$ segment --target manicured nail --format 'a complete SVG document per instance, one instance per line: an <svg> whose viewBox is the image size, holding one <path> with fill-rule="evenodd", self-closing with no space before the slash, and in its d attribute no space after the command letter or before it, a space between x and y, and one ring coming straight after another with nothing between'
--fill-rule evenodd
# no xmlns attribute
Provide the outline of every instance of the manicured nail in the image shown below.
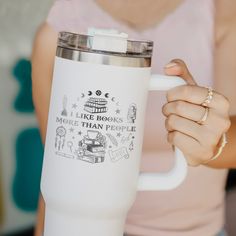
<svg viewBox="0 0 236 236"><path fill-rule="evenodd" d="M177 63L171 62L169 63L166 65L165 64L165 68L169 68L177 66Z"/></svg>

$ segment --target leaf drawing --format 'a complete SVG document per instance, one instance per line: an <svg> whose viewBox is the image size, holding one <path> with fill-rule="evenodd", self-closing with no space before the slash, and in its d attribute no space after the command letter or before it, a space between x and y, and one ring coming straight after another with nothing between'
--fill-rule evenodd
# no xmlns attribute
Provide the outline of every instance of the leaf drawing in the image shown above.
<svg viewBox="0 0 236 236"><path fill-rule="evenodd" d="M108 133L106 134L108 138L109 138L113 145L118 146L118 143L115 137L112 135Z"/></svg>

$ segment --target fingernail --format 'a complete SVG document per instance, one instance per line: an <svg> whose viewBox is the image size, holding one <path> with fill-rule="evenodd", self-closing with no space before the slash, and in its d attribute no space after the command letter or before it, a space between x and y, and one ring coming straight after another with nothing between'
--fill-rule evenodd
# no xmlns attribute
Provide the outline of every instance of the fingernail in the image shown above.
<svg viewBox="0 0 236 236"><path fill-rule="evenodd" d="M171 62L169 63L166 65L165 64L165 68L169 68L177 66L177 63Z"/></svg>

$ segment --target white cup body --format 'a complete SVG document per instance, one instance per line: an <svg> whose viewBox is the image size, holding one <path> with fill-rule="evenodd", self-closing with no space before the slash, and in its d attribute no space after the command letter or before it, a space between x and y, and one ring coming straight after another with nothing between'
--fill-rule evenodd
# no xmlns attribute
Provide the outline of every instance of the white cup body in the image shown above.
<svg viewBox="0 0 236 236"><path fill-rule="evenodd" d="M45 236L56 236L65 235L65 229L70 227L70 236L80 235L89 236L95 235L111 236L121 236L127 212L133 203L136 195L138 181L140 161L142 149L144 122L151 67L127 67L104 65L74 61L56 57L54 70L46 139L41 185L41 189L46 205ZM92 222L91 227L81 227L88 224L84 222Z"/></svg>

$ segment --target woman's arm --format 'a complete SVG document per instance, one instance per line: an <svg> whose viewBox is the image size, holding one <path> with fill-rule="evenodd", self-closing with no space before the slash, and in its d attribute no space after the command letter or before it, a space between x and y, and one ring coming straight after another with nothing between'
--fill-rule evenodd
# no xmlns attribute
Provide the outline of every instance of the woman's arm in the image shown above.
<svg viewBox="0 0 236 236"><path fill-rule="evenodd" d="M229 125L229 115L230 113L231 126L227 132L228 142L219 158L210 162L206 165L215 168L236 168L236 95L235 91L236 85L236 25L236 2L229 0L216 0L216 37L215 60L215 88L220 94L213 96L213 100L211 104L208 117L204 125L197 125L196 121L200 120L205 111L200 105L206 95L206 90L204 96L204 88L197 87L187 68L182 62L177 60L177 68L166 68L166 73L172 75L180 75L189 83L194 86L186 86L183 93L179 88L168 92L169 102L162 110L167 117L167 128L169 131L169 142L179 147L185 154L189 163L194 165L203 164L205 160L209 160L212 155L217 151L216 144L219 140L221 135L226 131ZM229 99L229 103L221 94L225 95ZM176 100L183 100L182 105ZM230 103L230 109L227 108ZM193 99L194 97L200 100Z"/></svg>
<svg viewBox="0 0 236 236"><path fill-rule="evenodd" d="M39 29L36 35L33 47L32 58L32 81L33 99L36 112L37 118L39 122L40 129L43 142L45 141L46 132L47 120L49 105L51 85L53 69L54 59L56 51L57 37L57 33L45 22Z"/></svg>
<svg viewBox="0 0 236 236"><path fill-rule="evenodd" d="M47 23L44 23L39 29L36 35L33 47L32 60L32 81L33 99L36 112L37 118L39 122L40 129L43 142L45 141L46 132L47 120L49 105L51 85L54 59L56 50L57 34ZM43 231L44 213L44 202L42 196L40 196L38 209L37 226L36 224L35 236L42 236Z"/></svg>

